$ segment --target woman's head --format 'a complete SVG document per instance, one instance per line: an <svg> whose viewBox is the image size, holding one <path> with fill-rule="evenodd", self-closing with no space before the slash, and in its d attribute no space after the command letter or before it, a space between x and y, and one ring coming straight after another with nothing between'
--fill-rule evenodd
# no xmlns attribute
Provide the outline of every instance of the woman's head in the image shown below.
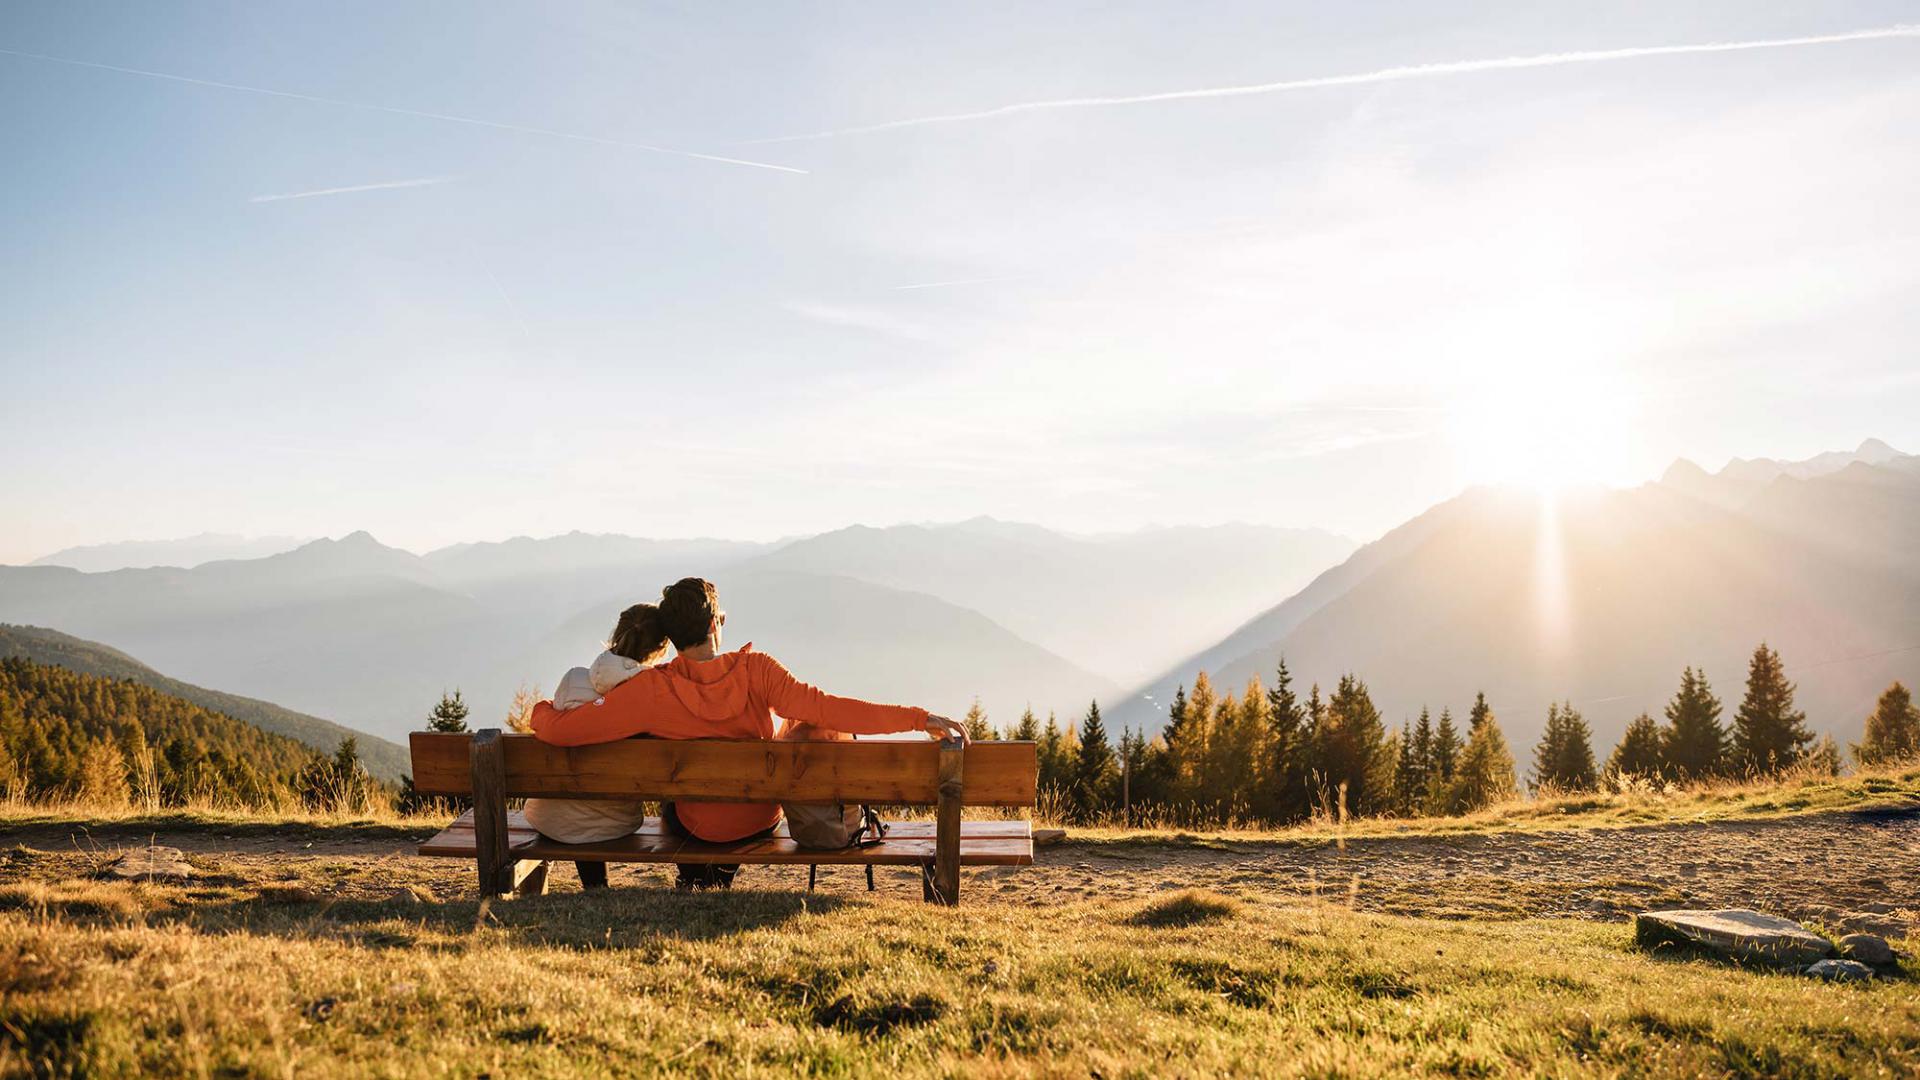
<svg viewBox="0 0 1920 1080"><path fill-rule="evenodd" d="M609 652L643 663L655 663L665 654L667 647L667 636L657 605L644 603L631 606L621 613L607 644Z"/></svg>

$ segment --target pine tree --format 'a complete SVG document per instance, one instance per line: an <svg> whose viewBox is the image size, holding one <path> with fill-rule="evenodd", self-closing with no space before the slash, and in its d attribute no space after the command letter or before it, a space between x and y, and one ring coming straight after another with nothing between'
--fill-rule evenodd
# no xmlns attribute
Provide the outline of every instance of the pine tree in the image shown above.
<svg viewBox="0 0 1920 1080"><path fill-rule="evenodd" d="M1023 712L1010 737L1017 741L1035 742L1039 739L1040 731L1037 719L1029 705Z"/></svg>
<svg viewBox="0 0 1920 1080"><path fill-rule="evenodd" d="M1608 776L1615 779L1630 778L1649 780L1662 776L1666 772L1661 734L1655 722L1647 713L1643 713L1628 724L1619 743L1610 755L1606 768Z"/></svg>
<svg viewBox="0 0 1920 1080"><path fill-rule="evenodd" d="M1546 728L1535 754L1533 785L1536 791L1545 788L1567 791L1589 791L1597 785L1597 778L1590 729L1579 712L1566 702L1559 705L1550 705Z"/></svg>
<svg viewBox="0 0 1920 1080"><path fill-rule="evenodd" d="M1451 782L1455 775L1463 744L1457 732L1449 709L1444 707L1432 743L1430 771L1433 777L1442 782ZM1476 704L1476 712L1472 730L1477 730L1483 719L1491 716L1491 710L1486 708L1483 695Z"/></svg>
<svg viewBox="0 0 1920 1080"><path fill-rule="evenodd" d="M1213 804L1214 796L1208 785L1207 771L1219 701L1208 674L1203 671L1198 673L1186 701L1185 719L1177 742L1169 741L1169 753L1174 774L1174 799L1190 808Z"/></svg>
<svg viewBox="0 0 1920 1080"><path fill-rule="evenodd" d="M999 738L988 720L979 698L975 697L963 719L963 725L969 738L974 741L993 740Z"/></svg>
<svg viewBox="0 0 1920 1080"><path fill-rule="evenodd" d="M427 730L453 733L464 732L468 730L466 721L469 711L462 698L460 690L456 688L450 696L445 693L429 714Z"/></svg>
<svg viewBox="0 0 1920 1080"><path fill-rule="evenodd" d="M1112 787L1116 772L1115 755L1106 735L1096 700L1091 705L1080 727L1080 745L1074 768L1076 808L1084 815L1090 815L1112 802Z"/></svg>
<svg viewBox="0 0 1920 1080"><path fill-rule="evenodd" d="M1841 771L1842 759L1839 748L1831 734L1821 734L1803 755L1800 762L1800 768L1807 769L1828 777L1837 777Z"/></svg>
<svg viewBox="0 0 1920 1080"><path fill-rule="evenodd" d="M1855 759L1863 765L1873 765L1902 762L1920 755L1920 711L1914 706L1910 691L1901 682L1895 681L1880 697L1874 711L1866 721L1862 742L1852 747Z"/></svg>
<svg viewBox="0 0 1920 1080"><path fill-rule="evenodd" d="M1723 707L1714 696L1704 674L1688 666L1684 672L1680 690L1664 710L1669 724L1663 733L1664 755L1668 766L1679 779L1689 781L1716 776L1723 772L1727 753L1726 734L1719 719Z"/></svg>
<svg viewBox="0 0 1920 1080"><path fill-rule="evenodd" d="M1393 800L1395 812L1402 816L1414 816L1424 796L1424 786L1416 756L1416 738L1409 722L1403 721L1402 731L1395 737L1397 741Z"/></svg>
<svg viewBox="0 0 1920 1080"><path fill-rule="evenodd" d="M1343 675L1326 705L1320 742L1329 793L1337 793L1342 784L1346 785L1345 804L1350 815L1370 815L1384 809L1392 793L1379 787L1380 776L1390 773L1392 761L1381 761L1382 746L1386 741L1384 725L1364 683L1352 674Z"/></svg>
<svg viewBox="0 0 1920 1080"><path fill-rule="evenodd" d="M1813 733L1805 727L1806 714L1794 708L1795 686L1786 679L1780 655L1762 642L1751 657L1745 697L1735 717L1732 741L1734 768L1748 775L1771 775L1793 766L1813 740Z"/></svg>
<svg viewBox="0 0 1920 1080"><path fill-rule="evenodd" d="M1469 737L1478 730L1486 720L1493 718L1493 712L1486 700L1484 692L1478 692L1470 712Z"/></svg>
<svg viewBox="0 0 1920 1080"><path fill-rule="evenodd" d="M1484 695L1477 702L1472 718L1471 733L1461 754L1454 780L1447 790L1445 812L1451 814L1468 813L1513 797L1518 792L1514 761L1492 710L1485 707Z"/></svg>
<svg viewBox="0 0 1920 1080"><path fill-rule="evenodd" d="M1038 781L1040 788L1064 797L1070 784L1067 740L1058 726L1056 716L1050 711L1046 727L1039 737L1037 749L1038 769Z"/></svg>

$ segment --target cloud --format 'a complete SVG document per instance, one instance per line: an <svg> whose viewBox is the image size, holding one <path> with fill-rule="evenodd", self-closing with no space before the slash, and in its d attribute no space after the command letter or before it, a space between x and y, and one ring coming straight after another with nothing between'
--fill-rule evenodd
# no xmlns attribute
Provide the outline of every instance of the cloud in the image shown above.
<svg viewBox="0 0 1920 1080"><path fill-rule="evenodd" d="M923 344L934 343L936 336L930 328L908 319L903 319L879 308L803 301L786 301L779 304L782 309L798 317L824 325L855 330Z"/></svg>
<svg viewBox="0 0 1920 1080"><path fill-rule="evenodd" d="M1897 24L1889 26L1813 36L1592 50L1391 67L1367 72L1252 84L1122 96L1066 98L1015 103L982 110L919 117L811 133L749 140L743 146L814 140L924 126L990 119L1022 113L1260 95L1487 72L1606 62L1666 56L1815 46L1864 41L1920 37L1920 24Z"/></svg>
<svg viewBox="0 0 1920 1080"><path fill-rule="evenodd" d="M207 87L296 100L325 105L428 119L530 135L616 147L719 163L804 175L808 170L771 163L562 131L392 106L330 98L282 90L229 83L48 55L1 49L0 54L27 59Z"/></svg>
<svg viewBox="0 0 1920 1080"><path fill-rule="evenodd" d="M453 177L427 177L320 189L289 193L253 196L248 201L254 203L264 203L372 191L432 186L449 182Z"/></svg>

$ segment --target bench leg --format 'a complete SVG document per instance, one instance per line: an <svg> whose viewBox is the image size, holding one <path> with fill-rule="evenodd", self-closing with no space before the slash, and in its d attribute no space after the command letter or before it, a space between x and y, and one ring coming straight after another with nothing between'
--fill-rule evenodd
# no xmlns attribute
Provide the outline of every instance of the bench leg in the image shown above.
<svg viewBox="0 0 1920 1080"><path fill-rule="evenodd" d="M475 733L470 742L470 761L474 807L477 870L480 892L483 897L511 894L517 882L514 875L515 864L508 851L504 751L498 729L484 729Z"/></svg>
<svg viewBox="0 0 1920 1080"><path fill-rule="evenodd" d="M809 865L809 875L807 891L811 894L815 889L817 877L818 863Z"/></svg>
<svg viewBox="0 0 1920 1080"><path fill-rule="evenodd" d="M875 868L871 863L865 866L865 873L867 884L867 890L870 892L875 891Z"/></svg>
<svg viewBox="0 0 1920 1080"><path fill-rule="evenodd" d="M963 803L964 742L956 739L941 742L939 753L939 776L935 856L928 882L932 894L926 898L930 901L950 906L958 904L961 812Z"/></svg>

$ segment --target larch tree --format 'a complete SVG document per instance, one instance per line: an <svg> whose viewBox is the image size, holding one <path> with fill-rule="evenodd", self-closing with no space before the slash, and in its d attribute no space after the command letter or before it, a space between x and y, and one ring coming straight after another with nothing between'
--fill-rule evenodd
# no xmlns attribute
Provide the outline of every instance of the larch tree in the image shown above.
<svg viewBox="0 0 1920 1080"><path fill-rule="evenodd" d="M1911 693L1903 683L1896 681L1879 697L1875 710L1866 720L1862 742L1851 747L1855 757L1863 766L1905 761L1920 756L1920 712L1913 704Z"/></svg>
<svg viewBox="0 0 1920 1080"><path fill-rule="evenodd" d="M963 719L963 725L970 740L977 741L993 740L998 738L986 715L979 698L975 697Z"/></svg>
<svg viewBox="0 0 1920 1080"><path fill-rule="evenodd" d="M1460 757L1453 781L1448 788L1444 812L1452 814L1468 813L1511 798L1518 791L1515 763L1495 716L1481 694L1472 715L1471 731Z"/></svg>
<svg viewBox="0 0 1920 1080"><path fill-rule="evenodd" d="M1037 719L1029 705L1023 712L1010 736L1012 740L1022 741L1037 742L1040 736L1040 730Z"/></svg>
<svg viewBox="0 0 1920 1080"><path fill-rule="evenodd" d="M1795 765L1815 736L1807 729L1805 713L1794 708L1795 685L1786 679L1780 655L1762 642L1751 657L1745 696L1735 716L1732 735L1732 767L1748 775L1772 775Z"/></svg>

